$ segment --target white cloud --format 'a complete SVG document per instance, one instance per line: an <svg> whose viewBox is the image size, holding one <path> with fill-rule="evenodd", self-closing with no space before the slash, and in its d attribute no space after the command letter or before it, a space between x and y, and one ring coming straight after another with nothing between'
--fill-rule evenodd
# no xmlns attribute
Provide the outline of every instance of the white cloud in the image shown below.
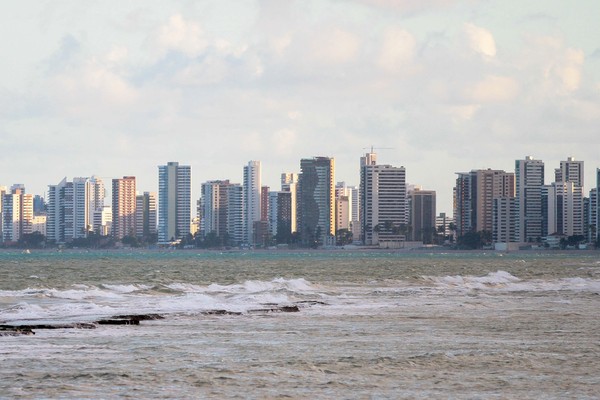
<svg viewBox="0 0 600 400"><path fill-rule="evenodd" d="M505 76L489 75L466 90L466 95L474 101L479 103L504 102L514 100L519 91L519 86L514 78Z"/></svg>
<svg viewBox="0 0 600 400"><path fill-rule="evenodd" d="M479 27L471 23L464 23L464 31L467 37L471 49L485 57L492 58L496 56L496 46L494 37L489 31L484 28Z"/></svg>
<svg viewBox="0 0 600 400"><path fill-rule="evenodd" d="M168 23L160 28L157 39L157 43L159 52L164 54L170 50L175 50L180 51L190 57L195 57L202 53L207 48L208 44L203 31L200 25L193 21L186 21L181 14L175 14L169 18Z"/></svg>
<svg viewBox="0 0 600 400"><path fill-rule="evenodd" d="M396 72L405 68L411 65L415 53L416 41L414 37L406 30L399 28L390 28L385 32L378 60L378 65L383 69L389 72Z"/></svg>
<svg viewBox="0 0 600 400"><path fill-rule="evenodd" d="M581 78L581 68L584 62L584 54L582 50L574 49L568 49L566 50L564 58L564 65L558 68L557 72L562 80L565 89L571 91L577 90L580 86Z"/></svg>
<svg viewBox="0 0 600 400"><path fill-rule="evenodd" d="M355 59L359 46L359 40L357 36L351 32L338 28L325 30L315 37L312 44L313 48L313 55L316 61L320 61L329 64L343 64Z"/></svg>

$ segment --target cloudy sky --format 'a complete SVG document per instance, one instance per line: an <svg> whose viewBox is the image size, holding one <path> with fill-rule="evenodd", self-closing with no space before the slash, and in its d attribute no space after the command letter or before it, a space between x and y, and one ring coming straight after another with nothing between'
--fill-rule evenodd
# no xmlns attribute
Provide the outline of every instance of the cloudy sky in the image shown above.
<svg viewBox="0 0 600 400"><path fill-rule="evenodd" d="M0 184L24 183L30 193L41 194L64 177L96 175L109 178L135 174L139 191L157 191L157 165L172 161L192 165L194 196L198 196L201 183L215 178L241 181L243 165L250 160L263 161L263 182L278 190L281 171L299 171L299 159L320 155L336 157L336 179L358 185L359 158L368 146L375 146L380 163L406 166L408 182L438 191L438 211L450 213L455 172L481 168L514 170L514 160L529 155L545 161L547 182L560 161L571 155L586 162L586 191L592 186L595 168L600 164L600 2L596 0L466 1L440 0L100 1L4 1L0 18L0 149Z"/></svg>

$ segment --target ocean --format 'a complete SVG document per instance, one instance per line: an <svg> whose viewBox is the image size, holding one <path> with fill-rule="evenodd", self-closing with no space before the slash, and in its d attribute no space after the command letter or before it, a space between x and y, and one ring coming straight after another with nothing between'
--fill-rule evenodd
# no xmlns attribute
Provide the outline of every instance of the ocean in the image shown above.
<svg viewBox="0 0 600 400"><path fill-rule="evenodd" d="M487 399L591 399L600 397L600 253L585 251L533 253L338 251L170 251L76 251L0 252L0 368L0 398L90 398L395 399L400 398Z"/></svg>

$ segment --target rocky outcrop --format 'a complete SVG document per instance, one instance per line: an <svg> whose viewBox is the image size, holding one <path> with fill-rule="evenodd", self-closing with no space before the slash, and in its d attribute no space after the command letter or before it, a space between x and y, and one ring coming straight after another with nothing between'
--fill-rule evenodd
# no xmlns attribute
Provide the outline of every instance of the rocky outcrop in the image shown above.
<svg viewBox="0 0 600 400"><path fill-rule="evenodd" d="M161 320L166 318L162 315L158 314L130 314L126 315L116 315L111 317L90 322L62 323L30 324L0 324L0 336L8 336L35 335L35 330L52 329L93 329L103 325L140 325L141 321ZM299 312L301 308L317 305L327 305L324 302L307 300L309 301L299 301L293 304L283 305L272 303L261 304L262 308L248 310L246 314L288 313ZM200 315L217 316L231 315L236 316L242 315L245 313L221 309L202 311Z"/></svg>

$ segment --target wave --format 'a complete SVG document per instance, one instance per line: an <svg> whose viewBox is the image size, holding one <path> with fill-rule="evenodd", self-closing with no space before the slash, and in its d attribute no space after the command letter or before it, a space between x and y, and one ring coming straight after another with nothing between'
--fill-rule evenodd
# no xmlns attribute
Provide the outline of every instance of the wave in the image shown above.
<svg viewBox="0 0 600 400"><path fill-rule="evenodd" d="M319 299L320 295L312 284L304 279L291 279L277 278L270 281L247 281L241 284L224 285L212 284L206 286L187 283L174 283L152 286L141 284L102 284L98 286L78 284L65 289L45 288L31 288L15 291L0 291L0 323L10 321L53 320L81 320L82 315L90 319L119 314L144 313L195 313L213 310L224 310L240 313L262 307L266 304L286 305L302 301ZM2 308L2 304L11 304L12 306Z"/></svg>
<svg viewBox="0 0 600 400"><path fill-rule="evenodd" d="M530 291L534 292L551 291L586 291L600 293L600 280L588 278L582 278L576 277L551 280L542 280L538 279L530 280L523 280L505 271L496 271L483 276L473 276L469 275L465 276L460 275L439 277L431 276L423 276L422 279L433 284L435 286L446 289L471 290L506 291Z"/></svg>

